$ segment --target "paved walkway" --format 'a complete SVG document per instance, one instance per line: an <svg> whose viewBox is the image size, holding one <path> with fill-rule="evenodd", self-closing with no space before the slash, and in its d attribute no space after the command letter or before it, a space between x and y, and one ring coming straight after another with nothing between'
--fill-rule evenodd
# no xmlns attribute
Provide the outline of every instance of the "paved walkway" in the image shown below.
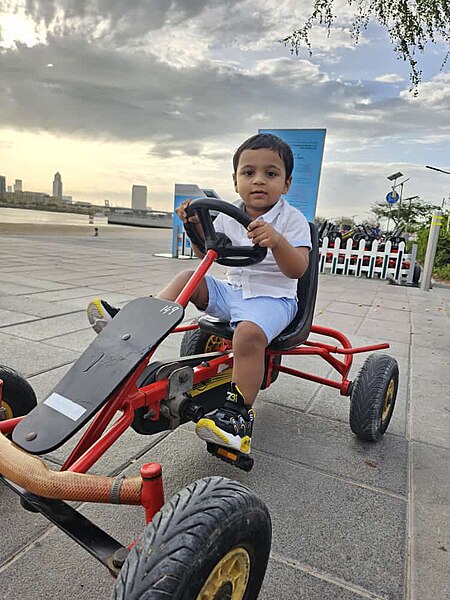
<svg viewBox="0 0 450 600"><path fill-rule="evenodd" d="M355 600L363 598L432 600L450 597L450 289L434 289L427 293L377 281L321 275L315 322L342 330L356 346L387 340L392 343L389 353L399 361L401 382L395 412L388 432L378 445L359 442L348 427L348 401L333 390L284 375L258 398L254 444L255 468L247 475L209 456L189 425L170 433L145 438L129 430L94 468L93 472L136 474L141 463L154 460L162 462L167 497L191 481L214 473L238 479L255 490L266 502L272 515L274 534L271 559L260 599ZM83 313L88 300L98 294L117 304L156 291L177 272L195 263L154 257L153 253L169 251L169 231L122 229L103 232L100 238L80 235L75 237L0 236L0 363L19 369L29 380L42 400L94 337ZM71 597L80 600L108 598L113 582L104 568L40 516L22 510L15 494L0 485L0 598L30 600ZM80 510L125 544L143 530L143 516L140 508L85 505ZM283 362L326 375L328 365L313 357L287 359ZM180 338L172 335L158 352L159 357L177 356ZM47 458L56 469L69 451L63 447ZM353 379L365 357L357 356L351 374Z"/></svg>

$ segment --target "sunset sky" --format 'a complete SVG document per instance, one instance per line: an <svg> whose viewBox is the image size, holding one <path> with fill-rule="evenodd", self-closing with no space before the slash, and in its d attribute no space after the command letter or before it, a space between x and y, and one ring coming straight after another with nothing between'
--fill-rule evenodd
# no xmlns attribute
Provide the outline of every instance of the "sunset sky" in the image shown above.
<svg viewBox="0 0 450 600"><path fill-rule="evenodd" d="M76 200L102 203L106 197L114 205L130 205L132 183L148 186L148 204L154 209L172 209L174 182L193 183L216 190L224 199L234 200L231 157L238 144L261 128L327 128L317 214L324 216L354 215L363 220L373 202L384 200L390 186L387 176L399 170L411 179L405 184L404 197L416 195L439 205L450 193L450 176L425 169L426 163L450 171L450 75L448 65L440 70L446 49L440 44L427 46L425 55L418 55L424 78L416 98L410 93L408 64L398 60L384 30L372 23L356 47L349 33L350 22L347 4L342 0L334 4L342 9L330 37L318 26L311 37L313 54L293 55L278 41L304 22L313 2L305 0L101 0L30 0L22 2L0 1L0 172L11 186L16 178L23 180L24 189L50 193L54 172L61 172L65 193Z"/></svg>

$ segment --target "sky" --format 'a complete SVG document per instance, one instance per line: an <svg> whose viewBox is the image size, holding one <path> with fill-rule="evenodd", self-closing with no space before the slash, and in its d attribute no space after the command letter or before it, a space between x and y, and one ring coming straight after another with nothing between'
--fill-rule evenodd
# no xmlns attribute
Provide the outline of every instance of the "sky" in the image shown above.
<svg viewBox="0 0 450 600"><path fill-rule="evenodd" d="M295 56L280 40L302 25L312 7L311 0L33 0L16 1L0 0L0 172L11 186L15 179L23 179L23 189L51 193L54 172L61 172L65 194L76 200L130 206L132 184L147 185L149 207L159 210L172 210L174 183L192 183L215 190L224 200L236 199L232 183L232 155L241 142L261 129L327 129L317 208L320 217L354 216L358 221L368 218L372 203L384 201L391 185L386 176L399 171L405 175L403 198L418 196L436 205L450 194L450 176L424 168L426 164L450 171L450 65L441 68L446 48L441 44L429 44L418 58L424 77L417 97L409 92L409 65L396 57L385 29L371 22L356 46L350 35L351 18L345 0L335 0L338 17L329 38L322 27L312 28L312 57L306 49Z"/></svg>

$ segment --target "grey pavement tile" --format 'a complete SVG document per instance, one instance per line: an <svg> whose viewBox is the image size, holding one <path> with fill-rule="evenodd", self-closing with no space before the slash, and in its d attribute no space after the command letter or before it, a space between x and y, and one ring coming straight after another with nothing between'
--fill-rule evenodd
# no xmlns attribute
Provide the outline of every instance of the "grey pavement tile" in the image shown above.
<svg viewBox="0 0 450 600"><path fill-rule="evenodd" d="M0 309L0 328L13 324L16 324L34 320L37 317L23 313L17 312L12 310Z"/></svg>
<svg viewBox="0 0 450 600"><path fill-rule="evenodd" d="M0 509L3 516L0 522L0 580L2 583L2 597L7 598L9 596L4 596L3 583L8 576L5 572L1 573L1 565L9 558L13 556L34 539L51 527L50 523L40 515L26 511L22 507L20 503L19 498L6 484L0 481ZM16 598L16 595L10 595L9 598Z"/></svg>
<svg viewBox="0 0 450 600"><path fill-rule="evenodd" d="M327 307L323 313L316 316L314 320L314 324L339 330L346 334L353 334L357 332L363 321L363 317L350 314L342 314L330 311L330 307Z"/></svg>
<svg viewBox="0 0 450 600"><path fill-rule="evenodd" d="M349 303L350 302L335 301L328 306L326 312L330 311L335 313L339 313L345 315L350 315L362 317L366 316L369 310L369 305Z"/></svg>
<svg viewBox="0 0 450 600"><path fill-rule="evenodd" d="M67 334L60 335L46 339L46 343L49 345L67 349L79 352L83 352L95 338L96 334L90 327L87 329L83 329L83 330Z"/></svg>
<svg viewBox="0 0 450 600"><path fill-rule="evenodd" d="M410 328L409 324L397 323L393 321L381 320L366 317L360 326L357 332L359 336L380 339L380 337L384 337L388 342L392 341L399 342L406 345L410 343Z"/></svg>
<svg viewBox="0 0 450 600"><path fill-rule="evenodd" d="M67 305L62 306L62 303L45 301L37 299L32 296L0 296L0 307L7 310L16 311L29 315L42 318L44 317L55 316L59 314L66 314L73 311L74 309Z"/></svg>
<svg viewBox="0 0 450 600"><path fill-rule="evenodd" d="M368 310L367 317L370 319L385 321L390 321L394 322L403 326L409 327L410 323L410 313L407 311L399 311L395 309L391 309L381 306L372 307Z"/></svg>
<svg viewBox="0 0 450 600"><path fill-rule="evenodd" d="M8 282L28 286L35 288L39 290L52 290L63 289L68 286L63 284L59 283L46 279L41 279L35 276L31 276L22 274L11 273L8 275L2 276L1 280L3 284L4 281Z"/></svg>
<svg viewBox="0 0 450 600"><path fill-rule="evenodd" d="M411 369L411 410L412 436L414 440L432 444L450 449L450 412L449 399L450 377L450 353L439 350L431 350L426 354L421 350L413 346Z"/></svg>
<svg viewBox="0 0 450 600"><path fill-rule="evenodd" d="M85 314L80 312L56 316L18 325L13 325L2 328L2 332L11 335L35 341L40 341L68 333L90 328Z"/></svg>
<svg viewBox="0 0 450 600"><path fill-rule="evenodd" d="M80 287L73 286L62 290L39 292L33 294L33 299L46 301L56 303L61 300L85 297L89 298L101 295L102 290L98 288Z"/></svg>
<svg viewBox="0 0 450 600"><path fill-rule="evenodd" d="M63 349L58 349L41 342L36 342L31 340L27 340L4 334L0 332L0 364L8 366L18 371L27 377L58 367L73 361L77 358L79 353Z"/></svg>
<svg viewBox="0 0 450 600"><path fill-rule="evenodd" d="M262 589L257 600L361 600L362 596L346 587L341 587L335 583L319 576L314 577L310 572L301 570L297 568L290 566L288 561L281 561L276 558L272 557L269 563ZM370 597L376 599L375 595L370 595Z"/></svg>
<svg viewBox="0 0 450 600"><path fill-rule="evenodd" d="M442 599L450 597L450 453L448 449L437 448L423 444L413 443L412 448L412 485L413 489L412 524L413 541L412 576L412 599L419 600L431 598Z"/></svg>
<svg viewBox="0 0 450 600"><path fill-rule="evenodd" d="M397 298L393 299L389 297L382 297L376 296L373 301L373 306L385 309L394 309L400 311L409 311L410 307L409 302L406 296L404 300Z"/></svg>
<svg viewBox="0 0 450 600"><path fill-rule="evenodd" d="M21 284L17 284L12 282L2 281L0 285L0 293L4 295L21 295L25 294L39 291L39 288L34 287L29 285Z"/></svg>
<svg viewBox="0 0 450 600"><path fill-rule="evenodd" d="M422 347L440 349L450 352L450 320L447 316L441 315L430 315L430 313L426 313L421 315L414 315L412 323L412 335L414 336L413 343Z"/></svg>
<svg viewBox="0 0 450 600"><path fill-rule="evenodd" d="M406 495L407 477L407 445L405 440L399 437L386 435L376 444L359 440L351 431L348 425L285 408L276 407L260 401L256 407L257 412L252 447L265 453L347 479L401 495Z"/></svg>

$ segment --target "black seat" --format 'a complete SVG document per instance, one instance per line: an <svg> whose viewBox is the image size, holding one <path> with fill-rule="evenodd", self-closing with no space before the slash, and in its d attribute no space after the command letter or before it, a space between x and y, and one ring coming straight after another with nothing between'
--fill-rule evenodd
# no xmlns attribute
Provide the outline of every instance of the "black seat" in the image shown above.
<svg viewBox="0 0 450 600"><path fill-rule="evenodd" d="M295 347L305 341L309 335L313 318L317 291L318 279L319 248L317 230L313 223L309 223L311 236L312 246L309 257L309 265L305 274L298 280L297 287L298 310L296 315L292 322L273 340L269 346L270 349L281 350L286 350ZM199 325L202 330L208 333L227 339L231 340L233 336L233 331L228 323L219 321L207 315L199 318Z"/></svg>

